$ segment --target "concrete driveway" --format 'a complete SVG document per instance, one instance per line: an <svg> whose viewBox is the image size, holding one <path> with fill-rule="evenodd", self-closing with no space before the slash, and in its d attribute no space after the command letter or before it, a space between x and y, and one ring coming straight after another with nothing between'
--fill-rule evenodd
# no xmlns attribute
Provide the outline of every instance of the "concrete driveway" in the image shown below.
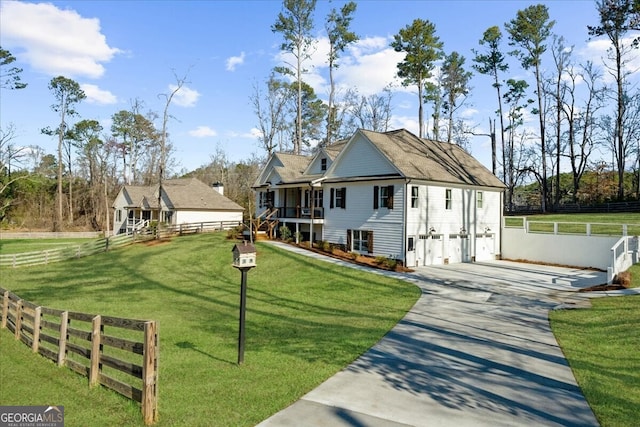
<svg viewBox="0 0 640 427"><path fill-rule="evenodd" d="M403 276L421 287L423 295L402 321L377 344L353 363L287 408L258 425L262 427L285 426L371 426L520 426L525 425L598 426L549 327L548 311L561 303L588 304L588 299L574 293L577 289L606 282L606 274L592 271L496 261L492 262L418 268L415 273Z"/></svg>

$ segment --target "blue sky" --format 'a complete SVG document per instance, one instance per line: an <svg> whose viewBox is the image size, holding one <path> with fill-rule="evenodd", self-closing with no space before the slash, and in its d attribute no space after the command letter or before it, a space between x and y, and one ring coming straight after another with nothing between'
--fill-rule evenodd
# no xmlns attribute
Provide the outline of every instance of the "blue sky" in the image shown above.
<svg viewBox="0 0 640 427"><path fill-rule="evenodd" d="M237 161L264 154L257 142L257 121L249 100L256 84L261 85L281 59L281 36L270 29L281 9L281 1L84 1L22 2L0 0L0 44L17 58L15 65L23 68L22 80L29 86L21 91L2 90L0 101L0 124L4 130L12 123L16 132L15 145L39 145L48 153L55 154L56 140L39 132L42 127L57 125L58 118L49 106L55 101L47 86L53 76L64 75L80 83L88 97L77 109L83 119L98 119L108 131L112 114L123 109L129 109L134 98L143 101L145 109L162 113L165 101L157 95L169 93L177 77L187 76L187 83L171 104L170 137L180 169L191 170L208 163L217 150L224 150L229 160ZM352 27L361 40L343 54L336 76L339 88L354 87L363 95L377 93L394 81L397 62L403 58L389 47L393 35L417 18L433 21L446 53L456 50L467 58L467 68L471 68L473 54L484 31L493 24L501 27L516 16L517 11L535 3L530 1L443 1L359 0ZM578 63L590 59L600 64L606 48L602 40L588 40L586 26L598 23L595 4L592 0L542 1L549 7L551 18L556 20L555 32L565 37L568 45L575 45L574 57ZM311 72L305 79L322 99L327 99L328 78L323 23L331 7L339 8L344 2L319 0L315 12L317 44L314 56L308 66ZM475 75L472 81L473 93L465 104L464 118L480 133L487 133L487 122L496 109L495 93L487 76ZM411 88L398 87L393 99L393 128L404 128L417 133L417 96ZM473 155L490 168L490 145L487 137L473 138L471 149ZM513 63L510 77L529 78L528 74Z"/></svg>

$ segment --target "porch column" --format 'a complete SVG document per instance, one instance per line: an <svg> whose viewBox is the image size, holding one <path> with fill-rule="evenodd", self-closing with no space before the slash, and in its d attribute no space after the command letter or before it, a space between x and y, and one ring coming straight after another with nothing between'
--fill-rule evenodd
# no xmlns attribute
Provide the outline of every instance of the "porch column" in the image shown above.
<svg viewBox="0 0 640 427"><path fill-rule="evenodd" d="M296 227L295 238L296 244L298 244L300 243L299 238L300 233L299 228L300 223L296 222Z"/></svg>

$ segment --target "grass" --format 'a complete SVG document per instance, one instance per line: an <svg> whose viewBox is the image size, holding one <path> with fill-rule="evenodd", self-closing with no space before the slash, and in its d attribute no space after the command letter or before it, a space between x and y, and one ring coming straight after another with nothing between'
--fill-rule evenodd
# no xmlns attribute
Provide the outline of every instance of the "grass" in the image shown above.
<svg viewBox="0 0 640 427"><path fill-rule="evenodd" d="M640 296L620 297L592 299L592 309L553 311L550 315L552 329L568 361L581 388L602 427L636 427L640 418L640 348ZM635 265L633 273L635 287L640 286L640 265Z"/></svg>
<svg viewBox="0 0 640 427"><path fill-rule="evenodd" d="M200 426L251 426L293 402L362 354L396 324L419 297L419 288L405 282L337 266L290 253L269 245L258 243L258 267L248 273L245 363L237 367L237 347L240 273L231 266L231 243L220 233L182 237L161 245L149 246L140 244L98 255L50 265L3 271L2 285L24 298L45 306L97 314L158 320L160 335L159 426L189 425ZM64 405L67 426L142 425L141 416L136 405L103 388L88 389L86 379L30 353L27 347L16 343L6 329L0 332L3 359L0 369L0 405Z"/></svg>
<svg viewBox="0 0 640 427"><path fill-rule="evenodd" d="M93 239L81 238L55 238L51 239L0 239L0 254L10 254L28 252L32 252L58 248L90 242Z"/></svg>
<svg viewBox="0 0 640 427"><path fill-rule="evenodd" d="M533 221L548 221L557 222L561 221L565 222L600 223L634 224L640 224L640 214L636 213L573 213L571 214L553 214L531 215L527 216L527 219Z"/></svg>
<svg viewBox="0 0 640 427"><path fill-rule="evenodd" d="M591 235L622 235L623 232L621 224L627 224L627 235L640 235L640 214L636 213L609 213L607 214L554 214L534 215L526 216L526 220L530 221L530 230L535 232L548 233L554 233L554 222L558 222L558 232L572 234L586 234L586 224L591 222ZM522 227L522 221L521 217L505 217L505 225L512 227Z"/></svg>

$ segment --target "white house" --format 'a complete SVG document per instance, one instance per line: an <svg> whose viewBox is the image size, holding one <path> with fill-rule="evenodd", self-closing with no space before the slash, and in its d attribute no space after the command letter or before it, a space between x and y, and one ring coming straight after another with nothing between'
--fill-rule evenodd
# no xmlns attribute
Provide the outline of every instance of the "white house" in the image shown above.
<svg viewBox="0 0 640 427"><path fill-rule="evenodd" d="M228 228L243 222L243 208L223 195L223 187L218 184L209 186L195 178L185 178L164 181L161 202L161 222L172 225L203 222L221 222ZM121 188L112 206L114 210L114 229L116 233L127 232L147 226L150 221L158 220L158 184L150 186L142 186L126 185Z"/></svg>
<svg viewBox="0 0 640 427"><path fill-rule="evenodd" d="M359 129L351 138L325 147L311 157L277 153L271 156L254 184L256 192L256 216L277 218L279 228L285 224L294 234L300 233L304 240L326 241L354 252L397 259L409 266L429 265L494 259L500 255L500 233L503 184L477 160L456 145L419 138L405 129L381 133Z"/></svg>

